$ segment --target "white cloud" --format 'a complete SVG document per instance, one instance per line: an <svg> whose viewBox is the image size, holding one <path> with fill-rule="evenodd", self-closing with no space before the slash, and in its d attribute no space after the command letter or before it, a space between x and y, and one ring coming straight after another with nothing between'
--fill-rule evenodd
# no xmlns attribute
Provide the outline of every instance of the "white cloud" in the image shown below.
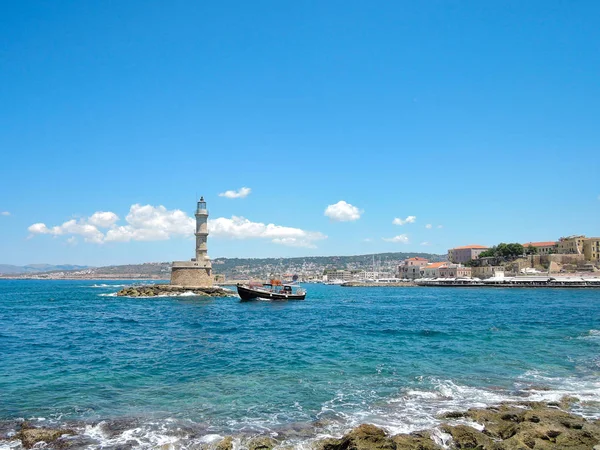
<svg viewBox="0 0 600 450"><path fill-rule="evenodd" d="M146 241L167 240L174 236L190 236L194 233L195 220L179 209L168 210L162 205L157 206L134 204L130 208L129 212L125 219L128 224L123 226L114 226L106 233L105 240L107 242L114 241L118 242L137 241Z"/></svg>
<svg viewBox="0 0 600 450"><path fill-rule="evenodd" d="M438 225L437 227L438 229L442 229L443 227L443 225Z"/></svg>
<svg viewBox="0 0 600 450"><path fill-rule="evenodd" d="M248 239L257 238L270 239L273 243L290 246L316 248L315 241L326 239L327 236L319 232L306 231L298 228L288 227L251 221L243 217L233 216L230 218L219 218L209 221L208 225L210 234L216 237L222 237L236 239Z"/></svg>
<svg viewBox="0 0 600 450"><path fill-rule="evenodd" d="M409 239L407 235L406 234L402 234L391 238L383 238L384 241L396 243L403 243L405 244L409 243Z"/></svg>
<svg viewBox="0 0 600 450"><path fill-rule="evenodd" d="M393 224L398 225L403 225L411 223L414 223L416 220L416 216L409 216L405 219L395 218L394 217Z"/></svg>
<svg viewBox="0 0 600 450"><path fill-rule="evenodd" d="M79 235L83 237L86 242L102 243L104 236L102 232L95 226L88 223L87 224L85 219L80 219L79 221L72 219L60 225L49 228L43 223L38 223L31 225L28 229L29 232L33 234L49 234L54 236L69 235Z"/></svg>
<svg viewBox="0 0 600 450"><path fill-rule="evenodd" d="M372 242L372 239L370 238L366 238L362 241L367 242Z"/></svg>
<svg viewBox="0 0 600 450"><path fill-rule="evenodd" d="M96 212L88 218L83 218L78 220L72 219L60 225L49 228L43 223L36 223L27 228L32 235L39 234L46 234L54 236L70 235L83 237L85 242L100 243L115 241L125 242L131 240L144 241L169 239L173 235L192 235L194 228L195 221L180 210L168 210L163 206L156 207L149 205L142 206L138 204L133 204L126 218L127 225L117 226L116 223L119 219L115 213L102 211ZM109 228L105 235L99 228Z"/></svg>
<svg viewBox="0 0 600 450"><path fill-rule="evenodd" d="M432 228L432 224L426 224L425 227L426 229L430 229Z"/></svg>
<svg viewBox="0 0 600 450"><path fill-rule="evenodd" d="M423 246L428 246L432 245L427 241L424 241L423 243L422 241L420 245Z"/></svg>
<svg viewBox="0 0 600 450"><path fill-rule="evenodd" d="M5 216L9 216L12 214L8 211L2 211L1 213L0 211L0 215Z"/></svg>
<svg viewBox="0 0 600 450"><path fill-rule="evenodd" d="M251 192L251 188L246 187L242 187L237 191L231 190L218 194L221 197L232 198L244 198L248 196Z"/></svg>
<svg viewBox="0 0 600 450"><path fill-rule="evenodd" d="M111 212L106 212L100 211L95 213L88 219L88 223L95 226L103 228L108 228L114 225L119 219L119 217L115 213Z"/></svg>
<svg viewBox="0 0 600 450"><path fill-rule="evenodd" d="M28 231L33 234L50 234L50 231L44 223L35 223L28 227Z"/></svg>
<svg viewBox="0 0 600 450"><path fill-rule="evenodd" d="M163 205L158 206L134 204L125 218L126 225L117 225L118 216L111 212L97 212L88 218L70 220L60 225L49 228L43 223L35 223L28 228L31 235L44 234L55 236L71 235L67 242L72 243L75 236L82 236L86 242L101 243L112 242L147 241L166 240L176 236L192 237L195 229L195 219L178 209L168 210ZM267 239L276 244L291 246L315 248L315 242L328 237L320 232L307 231L297 228L254 222L244 218L234 216L230 219L226 218L219 218L208 221L209 232L212 236L239 239L259 238ZM98 227L110 228L104 234Z"/></svg>
<svg viewBox="0 0 600 450"><path fill-rule="evenodd" d="M335 204L328 205L324 213L324 215L335 221L353 221L358 220L363 212L356 207L342 200Z"/></svg>
<svg viewBox="0 0 600 450"><path fill-rule="evenodd" d="M66 242L71 245L76 245L78 241L76 237L74 236L70 236L72 237L68 238Z"/></svg>

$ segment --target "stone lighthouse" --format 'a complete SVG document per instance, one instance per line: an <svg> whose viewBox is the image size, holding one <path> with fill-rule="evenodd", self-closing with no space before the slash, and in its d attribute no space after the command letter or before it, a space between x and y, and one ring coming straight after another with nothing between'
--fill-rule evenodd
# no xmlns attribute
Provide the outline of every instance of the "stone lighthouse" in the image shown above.
<svg viewBox="0 0 600 450"><path fill-rule="evenodd" d="M197 208L195 213L196 221L195 235L196 239L195 256L191 261L176 261L172 262L171 279L170 284L185 287L211 287L213 283L211 262L207 254L207 248L208 226L207 227L208 212L205 200L202 196L197 203Z"/></svg>

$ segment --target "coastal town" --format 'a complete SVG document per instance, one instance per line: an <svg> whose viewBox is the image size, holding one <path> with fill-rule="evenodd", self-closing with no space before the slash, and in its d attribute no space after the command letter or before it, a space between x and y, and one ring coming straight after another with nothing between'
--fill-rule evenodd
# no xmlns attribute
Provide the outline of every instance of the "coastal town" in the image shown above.
<svg viewBox="0 0 600 450"><path fill-rule="evenodd" d="M600 279L595 274L600 271L600 238L581 235L560 237L557 241L531 242L506 244L502 243L492 247L474 244L449 249L445 261L431 261L426 258L417 256L407 258L399 264L395 272L357 271L338 269L334 271L325 271L322 281L327 283L356 286L361 284L384 283L393 284L413 282L419 285L447 286L454 285L468 285L565 286L598 286Z"/></svg>
<svg viewBox="0 0 600 450"><path fill-rule="evenodd" d="M378 283L378 285L411 284L416 280L492 280L511 277L537 277L541 275L557 277L598 277L600 273L600 238L579 235L560 238L556 241L528 242L521 244L500 244L496 246L466 245L449 249L446 255L401 252L365 255L282 258L216 258L212 260L213 276L216 284L226 284L241 280L264 280L273 277L292 279L295 275L300 282L352 285ZM135 279L168 280L171 276L171 262L166 262L87 268L75 270L48 270L36 272L6 273L0 275L5 278L47 279Z"/></svg>
<svg viewBox="0 0 600 450"><path fill-rule="evenodd" d="M202 195L196 204L194 235L195 239L194 258L167 263L151 263L95 268L76 266L77 270L51 270L31 272L37 268L32 265L20 269L12 265L10 273L3 273L0 265L0 277L28 279L113 279L170 280L171 289L203 288L274 279L297 282L334 284L346 286L396 285L453 286L477 285L512 286L567 286L596 287L600 278L593 275L600 271L600 238L577 235L562 237L555 241L543 241L520 243L502 243L492 246L473 244L451 248L443 255L420 253L390 253L348 256L246 259L232 258L213 258L208 257L209 215L207 203Z"/></svg>

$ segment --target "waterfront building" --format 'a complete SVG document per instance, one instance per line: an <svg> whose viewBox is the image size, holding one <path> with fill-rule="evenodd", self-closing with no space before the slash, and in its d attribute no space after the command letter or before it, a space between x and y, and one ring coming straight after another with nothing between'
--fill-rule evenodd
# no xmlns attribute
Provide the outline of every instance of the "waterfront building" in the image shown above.
<svg viewBox="0 0 600 450"><path fill-rule="evenodd" d="M394 274L392 272L382 271L364 271L360 272L360 279L364 280L373 281L379 280L382 279L389 279L394 278Z"/></svg>
<svg viewBox="0 0 600 450"><path fill-rule="evenodd" d="M471 276L482 279L490 278L499 276L500 273L504 274L504 268L501 266L485 265L477 266L471 267Z"/></svg>
<svg viewBox="0 0 600 450"><path fill-rule="evenodd" d="M557 253L557 242L553 241L548 241L544 242L530 242L522 244L526 253L529 247L537 248L537 254L541 255L545 255L555 253Z"/></svg>
<svg viewBox="0 0 600 450"><path fill-rule="evenodd" d="M593 237L591 238L586 238L583 242L583 252L586 260L595 263L600 263L600 237Z"/></svg>
<svg viewBox="0 0 600 450"><path fill-rule="evenodd" d="M465 267L460 264L448 264L439 268L439 278L452 278L471 277L472 272L470 267Z"/></svg>
<svg viewBox="0 0 600 450"><path fill-rule="evenodd" d="M480 245L475 244L471 244L466 246L458 247L448 250L448 259L453 263L460 264L464 264L470 261L478 258L481 253L488 249L488 247Z"/></svg>
<svg viewBox="0 0 600 450"><path fill-rule="evenodd" d="M195 215L196 219L195 238L196 243L195 250L195 257L188 261L173 261L171 269L171 279L170 284L187 287L210 287L213 285L212 270L212 265L207 253L208 225L207 227L208 212L205 200L202 196L197 203L197 207Z"/></svg>
<svg viewBox="0 0 600 450"><path fill-rule="evenodd" d="M430 263L422 267L421 268L421 278L440 278L440 268L447 266L448 262L437 262L435 263Z"/></svg>
<svg viewBox="0 0 600 450"><path fill-rule="evenodd" d="M586 238L584 235L572 235L574 236L561 237L557 243L557 252L561 254L583 254L583 243Z"/></svg>
<svg viewBox="0 0 600 450"><path fill-rule="evenodd" d="M349 281L353 278L351 270L337 269L339 270L328 270L323 277L323 281Z"/></svg>
<svg viewBox="0 0 600 450"><path fill-rule="evenodd" d="M398 278L405 279L414 279L421 278L421 268L427 265L428 261L427 259L419 257L407 258L403 263L398 266Z"/></svg>

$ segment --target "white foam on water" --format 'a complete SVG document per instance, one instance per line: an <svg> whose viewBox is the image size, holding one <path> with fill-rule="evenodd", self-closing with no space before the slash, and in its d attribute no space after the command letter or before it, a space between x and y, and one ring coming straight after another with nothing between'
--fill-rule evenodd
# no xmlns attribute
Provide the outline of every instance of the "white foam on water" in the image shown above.
<svg viewBox="0 0 600 450"><path fill-rule="evenodd" d="M108 284L103 283L99 284L94 284L90 286L86 286L88 287L93 288L113 288L129 286L128 284Z"/></svg>
<svg viewBox="0 0 600 450"><path fill-rule="evenodd" d="M87 425L81 434L100 442L100 448L107 446L114 446L126 444L127 442L136 441L135 448L144 449L151 449L159 447L165 450L179 448L180 437L172 436L167 434L168 430L165 423L159 426L159 430L155 428L154 424L144 424L124 431L110 438L108 433L104 432L103 428L107 423L103 421L95 425Z"/></svg>
<svg viewBox="0 0 600 450"><path fill-rule="evenodd" d="M546 402L558 402L564 397L575 397L580 401L572 406L573 411L589 419L600 419L600 380L597 376L592 376L584 378L576 378L572 377L564 378L551 377L538 371L528 371L519 378L525 382L533 382L537 385L543 385L544 389L539 389L534 386L527 391L528 395L527 400Z"/></svg>
<svg viewBox="0 0 600 450"><path fill-rule="evenodd" d="M182 293L174 295L174 296L185 297L189 297L198 296L200 295L193 293L195 292L189 291L187 291Z"/></svg>
<svg viewBox="0 0 600 450"><path fill-rule="evenodd" d="M577 338L577 339L586 340L599 343L600 345L600 330L592 329L585 334L578 337Z"/></svg>
<svg viewBox="0 0 600 450"><path fill-rule="evenodd" d="M165 293L157 295L151 296L141 296L143 295L133 296L125 295L121 297L139 299L162 298L166 298L185 297L203 297L203 295L195 293L191 291L185 291L187 292L179 293L175 292L171 293ZM101 296L117 296L116 292L111 294L98 294Z"/></svg>
<svg viewBox="0 0 600 450"><path fill-rule="evenodd" d="M98 294L98 296L105 297L116 297L117 295L116 291L115 293L108 293Z"/></svg>
<svg viewBox="0 0 600 450"><path fill-rule="evenodd" d="M444 449L448 449L452 441L452 437L450 434L443 431L437 427L432 429L431 436L433 441L438 445L444 448Z"/></svg>
<svg viewBox="0 0 600 450"><path fill-rule="evenodd" d="M400 396L389 399L384 405L382 402L368 403L361 410L347 411L338 409L345 403L343 394L339 394L333 399L324 403L320 414L336 419L318 434L318 438L339 437L361 423L371 423L384 429L392 435L428 429L432 430L449 419L440 419L441 414L454 411L465 411L470 408L484 408L505 402L526 401L557 402L566 396L578 397L583 402L573 405L573 411L589 419L600 418L600 380L596 378L585 379L573 378L551 378L537 372L527 372L518 378L514 389L492 389L462 385L450 380L425 378L427 387L405 389ZM465 418L449 420L453 423L461 423L482 430L483 426ZM449 436L443 436L440 431L436 443L448 445ZM523 390L517 386L534 384L542 387Z"/></svg>
<svg viewBox="0 0 600 450"><path fill-rule="evenodd" d="M588 406L576 404L574 411L588 418L600 418L600 380L592 377L584 379L572 377L566 378L551 377L539 371L527 371L515 380L514 389L493 389L463 385L454 381L424 376L416 386L401 390L398 396L384 400L369 390L357 390L353 392L338 392L329 400L323 403L317 417L322 424L307 431L311 438L291 434L287 437L285 426L290 416L286 412L264 415L249 409L243 419L230 419L225 426L227 431L213 427L204 435L182 433L181 420L171 419L135 424L131 428L117 433L105 431L110 423L104 422L84 427L82 434L98 442L90 448L124 445L129 441L137 441L136 448L147 449L161 447L165 449L181 449L204 445L214 446L226 434L234 434L233 450L247 449L248 436L266 435L285 440L281 443L300 450L309 450L314 441L330 437L338 438L362 423L370 423L385 429L390 435L413 432L426 429L431 431L432 440L444 448L451 446L451 436L438 429L441 422L461 423L480 430L484 427L466 418L450 419L440 419L440 414L452 411L464 411L473 407L487 407L507 401L538 401L549 402L558 401L565 396L575 396ZM0 441L0 450L13 450L19 447L11 442ZM291 402L289 406L295 413L299 412L297 403ZM307 412L307 424L311 420Z"/></svg>
<svg viewBox="0 0 600 450"><path fill-rule="evenodd" d="M205 443L209 444L211 443L215 443L223 439L224 438L222 435L218 434L209 434L202 436L198 441L201 443Z"/></svg>

